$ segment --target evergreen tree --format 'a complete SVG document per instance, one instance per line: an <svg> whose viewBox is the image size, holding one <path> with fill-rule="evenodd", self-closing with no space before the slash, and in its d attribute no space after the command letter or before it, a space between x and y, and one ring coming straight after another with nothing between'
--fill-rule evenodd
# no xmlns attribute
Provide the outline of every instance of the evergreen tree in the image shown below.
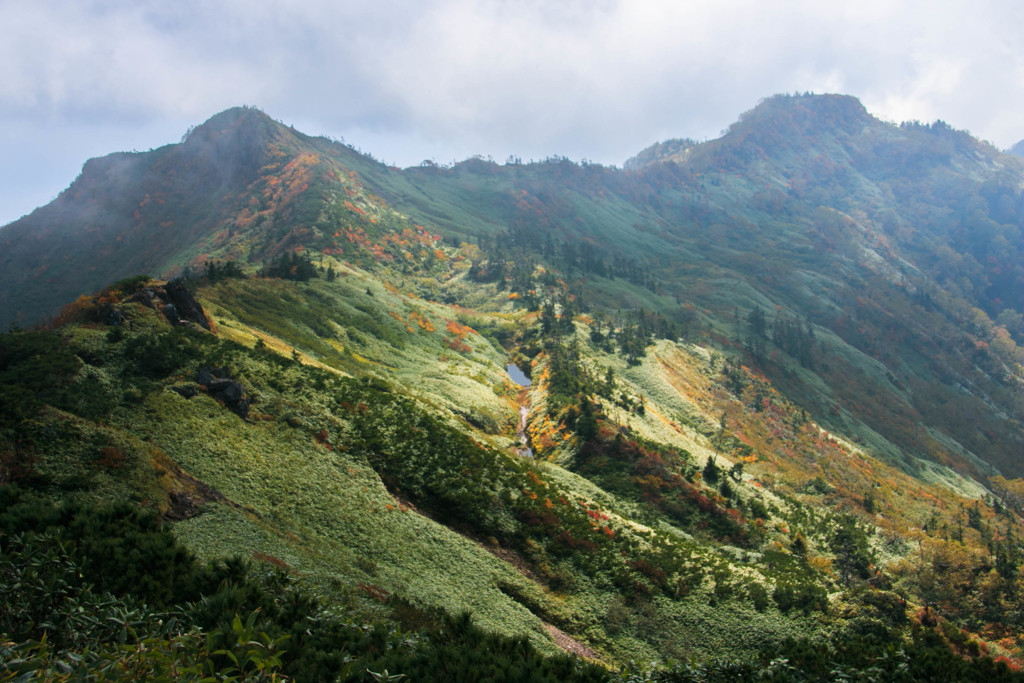
<svg viewBox="0 0 1024 683"><path fill-rule="evenodd" d="M288 252L278 257L265 266L263 274L267 277L300 281L304 281L318 277L316 266L312 262L309 256L302 253Z"/></svg>
<svg viewBox="0 0 1024 683"><path fill-rule="evenodd" d="M558 320L556 316L553 302L549 300L543 304L541 315L541 330L543 335L550 336L558 330Z"/></svg>
<svg viewBox="0 0 1024 683"><path fill-rule="evenodd" d="M707 484L712 485L718 482L720 477L720 470L713 456L709 456L702 471L702 475L703 479Z"/></svg>
<svg viewBox="0 0 1024 683"><path fill-rule="evenodd" d="M590 402L584 397L580 403L580 413L576 423L576 432L583 441L589 441L595 439L598 434L598 424L593 412Z"/></svg>
<svg viewBox="0 0 1024 683"><path fill-rule="evenodd" d="M764 312L760 307L755 306L747 316L747 323L749 331L747 343L747 347L751 354L759 361L763 359L766 355L766 347L765 342L767 330L767 324Z"/></svg>

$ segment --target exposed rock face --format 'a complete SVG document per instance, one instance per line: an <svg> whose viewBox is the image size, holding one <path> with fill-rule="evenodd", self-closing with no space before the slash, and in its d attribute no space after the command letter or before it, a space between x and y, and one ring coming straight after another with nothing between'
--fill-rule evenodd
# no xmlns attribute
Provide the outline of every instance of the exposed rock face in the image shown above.
<svg viewBox="0 0 1024 683"><path fill-rule="evenodd" d="M176 488L168 494L168 507L161 517L165 521L182 521L200 515L208 503L215 502L224 504L258 518L259 513L228 498L218 490L181 469L179 465L165 456L166 461L162 463L170 474Z"/></svg>
<svg viewBox="0 0 1024 683"><path fill-rule="evenodd" d="M171 389L186 399L196 396L199 392L197 388L193 385L177 385L171 387Z"/></svg>
<svg viewBox="0 0 1024 683"><path fill-rule="evenodd" d="M168 320L173 323L185 321L194 323L207 330L212 329L203 309L190 290L185 287L183 282L180 278L169 281L164 288L166 308L173 307L173 314L177 316L177 320L172 319L168 314Z"/></svg>
<svg viewBox="0 0 1024 683"><path fill-rule="evenodd" d="M205 366L197 374L196 382L205 387L211 396L220 401L233 412L243 419L247 417L251 403L251 399L245 395L244 389L240 383L232 379L223 368Z"/></svg>
<svg viewBox="0 0 1024 683"><path fill-rule="evenodd" d="M104 303L98 308L97 313L100 322L106 325L113 326L118 326L126 322L128 319L122 311L110 303Z"/></svg>
<svg viewBox="0 0 1024 683"><path fill-rule="evenodd" d="M186 520L198 516L201 512L201 508L206 501L201 497L185 492L171 491L168 498L169 506L163 516L164 520L173 522Z"/></svg>
<svg viewBox="0 0 1024 683"><path fill-rule="evenodd" d="M230 405L234 405L243 399L244 392L241 384L236 381L229 379L214 379L207 386L210 394Z"/></svg>
<svg viewBox="0 0 1024 683"><path fill-rule="evenodd" d="M196 378L196 382L201 385L208 388L211 382L220 379L226 379L230 376L224 368L209 366L205 366L198 371Z"/></svg>
<svg viewBox="0 0 1024 683"><path fill-rule="evenodd" d="M172 325L192 325L211 332L211 325L201 305L190 290L185 285L180 278L167 282L164 286L155 283L144 288L129 299L161 312Z"/></svg>

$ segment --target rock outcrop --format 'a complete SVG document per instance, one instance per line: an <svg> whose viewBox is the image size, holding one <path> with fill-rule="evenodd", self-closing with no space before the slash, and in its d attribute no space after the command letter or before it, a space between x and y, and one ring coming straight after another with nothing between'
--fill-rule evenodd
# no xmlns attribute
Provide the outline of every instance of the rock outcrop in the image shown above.
<svg viewBox="0 0 1024 683"><path fill-rule="evenodd" d="M212 331L212 326L202 306L180 278L161 284L155 282L142 288L129 299L161 312L171 325L190 325L208 331Z"/></svg>
<svg viewBox="0 0 1024 683"><path fill-rule="evenodd" d="M220 401L230 410L243 419L247 417L252 400L246 396L244 389L240 383L231 378L225 369L216 367L206 366L197 373L196 382L207 389L210 396Z"/></svg>

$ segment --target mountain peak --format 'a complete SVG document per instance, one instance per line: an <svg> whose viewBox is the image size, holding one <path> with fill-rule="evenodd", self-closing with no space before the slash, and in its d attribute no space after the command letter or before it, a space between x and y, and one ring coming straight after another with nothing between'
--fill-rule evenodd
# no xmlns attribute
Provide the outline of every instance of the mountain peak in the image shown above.
<svg viewBox="0 0 1024 683"><path fill-rule="evenodd" d="M786 109L799 110L819 115L841 115L845 117L856 118L869 116L866 109L857 97L851 95L830 93L820 94L807 92L790 94L783 93L770 96L761 100L750 112Z"/></svg>
<svg viewBox="0 0 1024 683"><path fill-rule="evenodd" d="M823 133L854 133L867 124L878 121L868 113L857 97L845 95L827 94L809 94L781 95L767 97L752 109L740 115L738 121L730 126L723 138L727 139L736 136L742 138L753 129L769 128L788 136L799 137L814 136Z"/></svg>
<svg viewBox="0 0 1024 683"><path fill-rule="evenodd" d="M752 109L740 115L739 119L728 128L722 137L707 144L714 145L729 145L753 143L760 145L788 141L830 133L854 133L873 122L878 122L867 111L858 98L849 95L804 93L800 94L779 94L763 99ZM689 139L673 139L651 145L624 163L626 170L635 170L656 162L669 162L682 163L701 145Z"/></svg>
<svg viewBox="0 0 1024 683"><path fill-rule="evenodd" d="M174 154L197 155L222 166L243 159L256 153L278 125L267 115L255 107L239 106L222 111L201 124L189 128L179 144L167 145L160 150ZM134 152L116 152L87 160L76 185L83 183L90 185L114 180L128 172L137 172L134 166L146 157L146 153Z"/></svg>
<svg viewBox="0 0 1024 683"><path fill-rule="evenodd" d="M230 132L266 130L276 124L268 115L258 108L249 106L237 106L225 110L212 116L200 125L190 128L185 135L182 141L186 142L196 139L211 139Z"/></svg>

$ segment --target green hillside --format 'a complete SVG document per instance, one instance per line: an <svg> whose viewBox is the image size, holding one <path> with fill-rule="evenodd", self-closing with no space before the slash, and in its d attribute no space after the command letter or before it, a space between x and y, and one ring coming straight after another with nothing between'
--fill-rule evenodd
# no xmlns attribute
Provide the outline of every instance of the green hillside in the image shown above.
<svg viewBox="0 0 1024 683"><path fill-rule="evenodd" d="M1020 399L1022 258L1020 162L942 124L893 126L871 118L854 98L836 96L773 97L742 117L721 139L702 144L664 143L642 153L627 172L557 160L523 166L469 161L449 169L366 170L371 186L402 212L485 247L484 280L499 279L522 296L538 285L533 263L557 270L586 307L613 313L642 309L662 314L690 339L744 347L755 363L821 422L852 436L906 471L919 472L922 460L939 462L981 480L997 472L1019 477L1022 439ZM766 318L754 328L748 322L759 308Z"/></svg>
<svg viewBox="0 0 1024 683"><path fill-rule="evenodd" d="M258 676L221 651L241 646L246 624L266 635L248 663L263 675L371 680L385 669L412 677L482 678L488 666L515 680L609 680L736 680L759 671L770 681L894 675L901 666L914 681L954 670L961 678L1010 676L1020 654L1021 460L1021 167L1018 161L941 124L895 126L872 119L852 97L796 96L767 99L713 142L668 141L643 151L622 170L555 159L531 164L467 161L452 167L387 168L337 142L304 136L251 109L229 110L190 132L179 146L91 161L59 200L0 230L0 305L5 325L25 327L55 312L52 324L0 336L0 485L16 513L0 519L0 573L25 577L35 553L66 552L76 597L138 610L136 635L72 624L58 601L27 619L32 602L12 601L0 620L9 675L69 663L95 672L117 657L152 674L172 665L139 647L182 652L181 666ZM119 505L156 515L173 537L184 580L168 589L101 578L89 512ZM113 574L145 576L149 561L132 555ZM518 387L505 370L516 362L533 381ZM184 276L173 283L134 276L141 272ZM512 658L473 659L486 646ZM50 573L37 590L70 580ZM593 664L574 664L561 650L586 656ZM232 580L249 599L224 593ZM97 537L129 533L100 525Z"/></svg>

